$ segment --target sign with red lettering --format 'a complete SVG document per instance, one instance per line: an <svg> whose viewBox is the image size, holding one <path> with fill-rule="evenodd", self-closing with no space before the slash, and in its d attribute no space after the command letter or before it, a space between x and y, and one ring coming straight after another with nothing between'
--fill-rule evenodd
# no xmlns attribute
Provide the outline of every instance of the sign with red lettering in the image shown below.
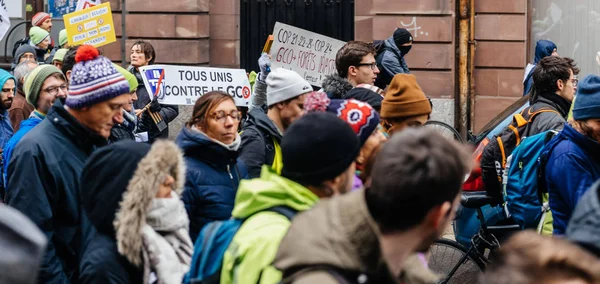
<svg viewBox="0 0 600 284"><path fill-rule="evenodd" d="M273 43L270 52L272 60L271 64L273 68L281 67L295 71L299 74L312 85L320 87L325 76L336 72L335 59L337 52L345 43L345 42L319 34L278 22L276 22L273 33Z"/></svg>

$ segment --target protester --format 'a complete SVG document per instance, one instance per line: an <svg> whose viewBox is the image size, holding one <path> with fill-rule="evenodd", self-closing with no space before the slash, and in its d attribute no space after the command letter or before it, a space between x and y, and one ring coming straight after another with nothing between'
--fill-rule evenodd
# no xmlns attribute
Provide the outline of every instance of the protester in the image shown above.
<svg viewBox="0 0 600 284"><path fill-rule="evenodd" d="M581 200L577 205L569 221L566 233L567 239L579 245L591 253L600 258L600 183L596 182L581 198Z"/></svg>
<svg viewBox="0 0 600 284"><path fill-rule="evenodd" d="M306 112L321 111L329 112L337 116L341 119L348 123L359 138L361 148L355 161L356 165L356 174L354 178L354 182L353 189L358 189L363 187L363 183L368 180L360 178L362 172L367 161L371 156L374 150L387 140L383 134L379 129L380 118L378 113L369 104L355 100L338 100L336 99L330 100L325 93L319 92L312 92L306 97L304 108Z"/></svg>
<svg viewBox="0 0 600 284"><path fill-rule="evenodd" d="M69 92L64 106L62 100L57 100L48 113L46 118L24 136L15 148L8 166L6 203L20 211L31 219L45 233L49 240L48 248L40 269L40 283L65 283L77 280L76 272L82 237L79 232L86 223L79 210L79 179L83 164L89 155L96 149L106 144L113 124L122 122L122 109L129 101L129 87L125 78L116 71L108 59L99 55L98 50L91 46L85 45L78 49Z"/></svg>
<svg viewBox="0 0 600 284"><path fill-rule="evenodd" d="M185 168L181 151L173 142L161 141L151 146L130 141L122 141L102 148L92 154L83 167L81 178L80 190L82 197L82 206L94 228L91 232L92 236L84 251L80 265L79 283L168 283L181 283L184 275L188 271L193 251L193 244L188 235L188 218L183 204L179 197L185 180Z"/></svg>
<svg viewBox="0 0 600 284"><path fill-rule="evenodd" d="M0 247L3 257L0 257L0 283L32 284L37 283L37 271L45 251L47 240L43 233L26 217L18 211L0 203Z"/></svg>
<svg viewBox="0 0 600 284"><path fill-rule="evenodd" d="M16 50L16 54L15 54L13 63L11 65L11 70L14 71L18 64L28 60L31 61L36 61L36 51L34 47L30 45L26 44L28 45L22 45Z"/></svg>
<svg viewBox="0 0 600 284"><path fill-rule="evenodd" d="M20 123L31 115L35 107L27 102L26 97L24 90L24 86L25 78L31 71L35 69L38 65L34 60L28 61L21 63L20 62L14 70L14 75L17 82L17 92L9 109L9 115L14 132L18 131L20 127Z"/></svg>
<svg viewBox="0 0 600 284"><path fill-rule="evenodd" d="M266 80L267 86L267 101L268 111L266 115L261 108L254 108L248 113L248 117L245 123L241 137L242 141L240 151L240 159L244 162L247 167L250 178L255 178L260 176L262 165L270 165L276 172L280 172L282 167L280 144L284 133L295 120L302 116L305 94L312 92L312 88L310 84L295 72L282 68L278 68L270 73Z"/></svg>
<svg viewBox="0 0 600 284"><path fill-rule="evenodd" d="M497 253L493 253L493 258L478 282L484 284L526 284L545 283L549 284L568 283L587 283L591 284L600 282L600 263L597 258L565 240L541 235L531 231L525 231L517 234L510 238Z"/></svg>
<svg viewBox="0 0 600 284"><path fill-rule="evenodd" d="M125 77L129 84L129 103L123 107L123 122L121 123L115 124L111 130L111 133L109 138L109 142L113 143L120 140L136 140L136 135L137 123L138 121L133 108L133 104L138 100L136 92L138 87L138 82L134 75L129 72L125 69L115 64L113 65L119 73Z"/></svg>
<svg viewBox="0 0 600 284"><path fill-rule="evenodd" d="M381 50L377 54L376 59L378 67L381 72L378 76L375 85L384 90L390 83L396 74L410 74L410 71L405 61L404 57L408 54L412 47L413 38L410 32L404 28L397 28L391 37L385 40L382 44Z"/></svg>
<svg viewBox="0 0 600 284"><path fill-rule="evenodd" d="M182 195L190 221L190 234L192 241L196 239L200 231L207 223L217 220L226 220L230 218L233 207L237 189L241 179L246 178L248 174L245 166L238 158L239 149L241 142L241 138L238 133L238 127L241 116L231 96L223 92L213 91L205 94L196 101L193 111L193 116L177 137L176 143L183 149L188 172L186 178L185 189Z"/></svg>
<svg viewBox="0 0 600 284"><path fill-rule="evenodd" d="M348 279L349 275L359 277L367 283L405 283L403 273L406 269L405 262L408 256L415 252L425 251L442 234L453 217L459 202L459 193L464 176L468 171L469 156L466 150L456 142L446 139L433 129L421 128L402 131L389 140L378 155L373 170L371 187L363 191L355 191L343 196L320 202L311 210L296 217L281 243L274 266L282 271L285 283L340 283L337 279L342 278L351 283L358 278Z"/></svg>
<svg viewBox="0 0 600 284"><path fill-rule="evenodd" d="M523 82L524 89L523 96L530 94L533 84L533 72L536 66L540 60L548 56L559 56L556 45L552 42L548 40L539 40L536 44L534 62L527 65L525 71Z"/></svg>
<svg viewBox="0 0 600 284"><path fill-rule="evenodd" d="M71 81L71 76L72 70L75 64L76 63L75 58L77 51L80 46L73 46L75 47L70 47L66 53L63 59L62 66L60 69L67 79L67 82L70 83Z"/></svg>
<svg viewBox="0 0 600 284"><path fill-rule="evenodd" d="M431 103L425 95L417 82L416 77L410 74L397 74L389 85L382 103L380 115L382 119L382 124L386 132L390 135L396 132L402 131L408 127L416 127L423 126L429 120L432 109Z"/></svg>
<svg viewBox="0 0 600 284"><path fill-rule="evenodd" d="M294 211L306 211L317 203L319 199L326 198L345 193L351 190L355 168L354 163L360 147L360 143L356 135L349 125L330 113L309 113L293 123L284 136L281 147L283 159L283 167L281 176L275 173L267 166L263 167L260 178L242 182L239 188L232 217L243 219L248 218L237 232L224 256L221 283L278 283L282 276L272 265L279 243L290 225L289 219L281 214L263 210L282 205Z"/></svg>
<svg viewBox="0 0 600 284"><path fill-rule="evenodd" d="M11 123L8 110L10 109L11 105L16 92L17 81L11 74L4 70L0 68L0 85L2 86L0 94L0 153L3 152L7 143L14 133ZM0 197L5 185L4 182L0 179ZM1 160L3 164L8 163L8 161Z"/></svg>
<svg viewBox="0 0 600 284"><path fill-rule="evenodd" d="M37 12L32 18L31 23L34 27L35 26L39 27L45 30L49 33L50 33L53 25L52 22L51 15L47 13L43 12Z"/></svg>
<svg viewBox="0 0 600 284"><path fill-rule="evenodd" d="M251 102L250 111L254 108L266 108L267 98L267 85L266 80L268 76L271 71L271 67L270 54L263 52L260 57L258 61L260 71L257 76L254 86L254 90L252 96Z"/></svg>
<svg viewBox="0 0 600 284"><path fill-rule="evenodd" d="M178 106L174 105L167 105L159 104L157 98L150 100L150 95L144 84L139 68L145 66L154 64L156 57L154 49L150 43L143 41L136 41L131 48L130 62L131 64L129 71L136 76L138 83L137 95L138 99L134 104L136 114L140 120L140 123L138 132L148 132L148 142L153 143L156 139L163 138L168 138L169 131L168 124L178 116L179 112ZM160 115L167 126L163 129L159 129L157 125L152 119L147 110ZM150 107L146 108L147 104Z"/></svg>
<svg viewBox="0 0 600 284"><path fill-rule="evenodd" d="M39 27L35 26L29 30L30 44L35 50L36 59L40 65L44 63L49 54L48 52L51 41L49 32Z"/></svg>
<svg viewBox="0 0 600 284"><path fill-rule="evenodd" d="M41 122L46 116L57 98L66 98L67 94L67 86L65 77L58 69L50 65L41 65L32 71L25 82L24 87L28 104L35 105L35 110L28 115L28 119L24 120L20 123L19 128L6 144L3 154L4 165L3 170L5 179L8 172L8 167L13 151L18 143L27 133Z"/></svg>
<svg viewBox="0 0 600 284"><path fill-rule="evenodd" d="M577 204L581 198L594 182L600 178L600 77L593 75L589 75L583 81L577 91L577 99L573 108L573 120L564 125L564 129L549 142L545 150L549 152L547 162L545 166L545 177L553 219L553 234L562 235L566 232L567 225Z"/></svg>
<svg viewBox="0 0 600 284"><path fill-rule="evenodd" d="M360 41L349 41L337 52L335 61L336 65L337 74L327 75L322 84L323 91L327 93L330 98L339 99L348 99L345 95L351 89L360 84L374 84L379 72L374 56L376 52L372 44Z"/></svg>
<svg viewBox="0 0 600 284"><path fill-rule="evenodd" d="M59 49L53 56L51 64L55 66L60 69L61 69L63 65L63 61L68 49Z"/></svg>

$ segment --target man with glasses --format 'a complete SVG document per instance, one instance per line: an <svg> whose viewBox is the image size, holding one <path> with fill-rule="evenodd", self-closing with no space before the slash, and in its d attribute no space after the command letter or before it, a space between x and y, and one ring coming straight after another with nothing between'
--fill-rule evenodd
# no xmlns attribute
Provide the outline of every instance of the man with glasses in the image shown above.
<svg viewBox="0 0 600 284"><path fill-rule="evenodd" d="M27 102L36 108L30 113L29 118L20 122L19 129L11 139L7 143L3 153L4 167L4 179L6 176L8 165L14 149L17 144L23 137L27 133L41 122L45 117L56 98L66 98L67 92L67 88L66 79L59 69L51 65L42 65L34 69L29 74L23 85ZM21 63L16 70L23 64L28 63Z"/></svg>
<svg viewBox="0 0 600 284"><path fill-rule="evenodd" d="M20 124L23 120L27 119L33 111L35 107L27 102L25 93L23 89L25 78L31 71L38 67L38 63L34 60L28 60L18 64L14 71L14 75L17 81L17 92L13 100L13 102L9 110L9 113L12 126L15 132L19 131Z"/></svg>
<svg viewBox="0 0 600 284"><path fill-rule="evenodd" d="M330 75L325 78L322 85L323 91L327 93L330 98L341 99L348 99L344 96L348 91L361 84L366 84L373 85L375 82L380 71L375 60L375 49L371 43L359 41L349 41L337 52L336 59L336 66L337 74Z"/></svg>
<svg viewBox="0 0 600 284"><path fill-rule="evenodd" d="M244 124L241 137L242 141L239 158L247 165L250 178L256 178L260 176L262 165L268 165L277 172L281 172L282 163L280 146L283 134L294 121L302 116L304 112L303 109L305 94L312 92L312 86L298 74L296 72L281 68L274 70L268 75L266 80L267 86L267 101L268 111L266 115L261 108L254 108L248 113L248 117Z"/></svg>

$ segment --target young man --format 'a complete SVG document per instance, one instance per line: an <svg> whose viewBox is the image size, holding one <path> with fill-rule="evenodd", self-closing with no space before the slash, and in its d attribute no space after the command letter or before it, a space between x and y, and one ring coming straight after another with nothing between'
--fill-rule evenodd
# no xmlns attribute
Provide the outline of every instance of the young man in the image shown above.
<svg viewBox="0 0 600 284"><path fill-rule="evenodd" d="M89 225L80 211L78 192L80 175L85 160L95 149L106 144L113 125L123 121L122 109L129 101L129 86L124 77L118 73L107 58L100 56L98 50L91 46L85 45L79 48L68 95L63 106L62 100L57 100L43 121L23 137L14 150L8 167L6 203L29 217L46 235L49 240L47 252L40 268L39 283L63 283L76 282L79 251L82 243L81 228Z"/></svg>
<svg viewBox="0 0 600 284"><path fill-rule="evenodd" d="M263 210L277 206L286 206L295 211L304 211L309 209L321 199L349 192L352 188L355 166L354 161L358 155L360 144L357 135L347 123L330 113L310 113L296 121L288 130L281 145L284 165L281 176L270 170L267 166L263 167L260 178L242 181L238 190L232 216L236 218L248 218L240 228L234 237L231 244L225 253L220 283L278 283L282 275L271 266L280 242L291 222L281 214Z"/></svg>
<svg viewBox="0 0 600 284"><path fill-rule="evenodd" d="M333 74L326 77L322 85L323 91L327 93L330 98L339 99L346 99L345 94L350 90L360 84L374 84L380 71L377 66L377 63L374 56L376 52L372 44L360 41L350 41L343 46L337 53L336 58L336 66L337 74Z"/></svg>
<svg viewBox="0 0 600 284"><path fill-rule="evenodd" d="M311 85L299 75L296 72L281 68L278 68L270 73L266 79L267 87L267 101L268 111L266 115L262 108L254 108L248 113L248 117L243 129L241 137L242 141L239 158L248 166L249 178L255 178L260 176L262 166L267 165L273 168L276 172L280 172L282 164L281 159L280 146L283 134L293 122L302 116L304 112L303 109L305 94L310 93L312 89Z"/></svg>
<svg viewBox="0 0 600 284"><path fill-rule="evenodd" d="M283 272L284 283L338 283L338 277L359 276L368 283L398 283L402 276L406 259L414 252L424 252L440 236L453 218L459 202L459 193L464 176L468 171L469 154L460 144L445 138L434 130L422 128L402 131L389 140L378 155L373 170L371 187L365 190L358 191L320 202L312 209L296 217L280 245L275 262L275 267ZM350 283L354 283L355 279L345 279Z"/></svg>
<svg viewBox="0 0 600 284"><path fill-rule="evenodd" d="M17 81L17 93L14 98L11 106L9 110L9 114L12 126L15 132L19 131L20 124L23 120L27 119L34 109L34 106L27 102L26 97L23 86L24 86L25 78L31 71L35 69L39 65L33 60L21 63L15 68L14 73L15 78Z"/></svg>
<svg viewBox="0 0 600 284"><path fill-rule="evenodd" d="M382 119L382 124L385 130L390 136L395 133L403 130L409 127L418 127L422 126L429 120L432 110L431 103L418 84L415 76L411 74L396 74L390 84L382 102L380 115Z"/></svg>
<svg viewBox="0 0 600 284"><path fill-rule="evenodd" d="M593 75L589 75L583 81L578 89L577 99L573 108L573 119L564 125L564 129L551 140L546 148L549 156L545 168L545 176L550 206L553 218L553 234L558 235L565 234L567 226L575 207L583 195L596 180L600 179L600 77Z"/></svg>
<svg viewBox="0 0 600 284"><path fill-rule="evenodd" d="M140 121L139 132L148 132L148 142L152 143L157 139L163 139L168 138L169 132L168 124L178 116L179 112L178 106L172 105L163 105L158 103L157 99L150 100L150 96L145 86L139 70L140 67L154 64L156 56L154 49L150 43L143 41L137 41L132 45L130 58L131 67L129 71L134 74L138 82L137 96L138 100L134 102L135 111ZM159 114L168 126L162 130L154 123L148 111ZM150 108L145 108L149 104Z"/></svg>
<svg viewBox="0 0 600 284"><path fill-rule="evenodd" d="M413 37L409 31L403 28L397 28L393 35L384 41L380 51L376 56L377 64L381 72L378 76L375 85L382 89L386 88L396 74L410 74L410 71L406 63L404 58L412 48Z"/></svg>

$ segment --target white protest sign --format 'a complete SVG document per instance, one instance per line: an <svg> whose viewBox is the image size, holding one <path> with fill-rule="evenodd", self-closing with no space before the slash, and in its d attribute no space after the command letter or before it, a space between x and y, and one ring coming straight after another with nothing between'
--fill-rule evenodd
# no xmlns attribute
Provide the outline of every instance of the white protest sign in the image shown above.
<svg viewBox="0 0 600 284"><path fill-rule="evenodd" d="M245 70L241 69L214 68L208 67L197 67L166 65L152 65L139 68L140 72L151 99L152 99L156 91L159 80L161 80L158 96L158 103L172 105L194 105L197 99L204 94L211 91L222 91L232 96L234 99L236 106L249 106L251 91L250 84L247 76Z"/></svg>
<svg viewBox="0 0 600 284"><path fill-rule="evenodd" d="M9 29L11 25L10 20L8 14L8 10L6 2L8 0L0 0L0 40L3 40L2 39Z"/></svg>
<svg viewBox="0 0 600 284"><path fill-rule="evenodd" d="M299 74L312 85L320 87L325 76L336 72L335 59L337 52L345 43L345 42L305 30L278 22L276 22L273 33L274 39L270 52L272 68L281 67L295 71Z"/></svg>
<svg viewBox="0 0 600 284"><path fill-rule="evenodd" d="M76 10L74 11L78 11L82 10L102 4L100 0L79 0L77 3Z"/></svg>

